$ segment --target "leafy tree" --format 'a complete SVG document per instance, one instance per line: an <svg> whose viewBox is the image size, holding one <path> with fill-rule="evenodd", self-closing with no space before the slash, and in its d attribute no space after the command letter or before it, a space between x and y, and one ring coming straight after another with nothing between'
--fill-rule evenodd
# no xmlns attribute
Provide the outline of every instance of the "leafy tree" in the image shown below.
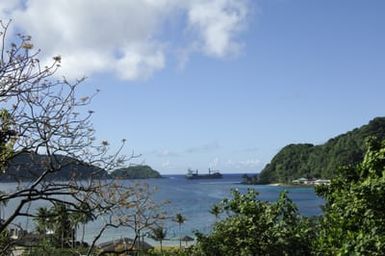
<svg viewBox="0 0 385 256"><path fill-rule="evenodd" d="M128 252L133 249L146 232L156 227L165 220L166 217L163 206L168 202L154 202L152 196L155 191L155 188L151 188L148 184L142 183L136 183L128 188L111 190L107 188L98 192L104 195L97 197L95 203L99 204L102 209L108 208L109 209L106 213L102 214L101 228L95 235L90 247L91 250L106 229L113 228L125 227L134 231L135 237L134 237L131 248L124 248L116 253L122 254ZM90 255L91 251L88 252Z"/></svg>
<svg viewBox="0 0 385 256"><path fill-rule="evenodd" d="M224 199L222 202L222 207L228 214L227 218L215 224L212 232L208 236L197 232L197 243L194 249L194 255L292 255L308 255L310 252L310 240L313 235L309 226L308 220L300 217L296 207L288 197L286 192L282 192L277 202L271 203L256 200L257 192L250 189L245 195L236 190L232 190L233 199Z"/></svg>
<svg viewBox="0 0 385 256"><path fill-rule="evenodd" d="M89 212L93 214L104 209L99 209L88 199L102 187L108 186L112 189L111 182L101 183L97 175L103 169L109 170L118 166L126 159L110 152L108 143L97 144L94 138L95 132L90 121L93 111L82 111L90 102L93 97L78 97L77 90L83 79L72 82L62 79L57 79L53 76L60 65L61 60L59 56L53 58L51 63L43 67L38 57L41 50L35 50L30 36L16 35L13 44L6 38L9 23L0 22L0 160L1 176L11 177L13 182L24 181L18 174L18 169L28 173L30 177L27 183L22 183L11 191L3 191L0 195L0 204L9 202L8 210L10 214L0 223L0 232L6 230L18 216L35 217L29 211L34 207L28 207L29 203L34 204L60 202L70 207L75 211L80 211L79 206L87 203ZM90 182L86 183L80 181L73 177L65 182L58 183L48 177L61 173L69 166L75 167L86 166L93 166ZM21 156L27 156L20 168L12 168L12 161ZM39 170L31 170L30 166L34 166L38 162Z"/></svg>
<svg viewBox="0 0 385 256"><path fill-rule="evenodd" d="M383 255L385 251L385 141L381 141L372 137L367 141L367 150L363 160L360 164L348 166L341 168L338 177L332 180L330 186L322 186L317 188L317 193L325 198L326 202L324 214L320 224L318 237L315 244L315 250L318 255Z"/></svg>
<svg viewBox="0 0 385 256"><path fill-rule="evenodd" d="M4 172L7 162L7 160L12 157L13 153L13 146L16 133L15 132L11 127L12 127L11 122L12 122L11 118L11 114L5 109L0 109L0 170Z"/></svg>
<svg viewBox="0 0 385 256"><path fill-rule="evenodd" d="M0 233L7 230L18 217L29 218L37 218L38 214L31 212L35 205L48 204L57 206L57 210L64 210L55 213L57 233L62 237L58 239L63 245L75 237L70 227L77 223L66 211L82 213L93 219L114 216L123 211L133 210L140 215L149 216L150 206L142 201L154 203L147 198L139 197L144 194L138 190L140 186L125 185L114 179L104 181L102 174L122 166L136 155L126 157L119 154L126 141L124 139L115 152L111 152L109 143L105 141L97 142L91 120L94 112L86 109L95 95L83 97L78 90L84 79L69 81L65 78L59 79L54 75L61 63L61 56L56 56L44 67L39 59L40 50L35 48L29 35L15 35L12 42L6 38L9 23L0 22L0 171L0 176L19 183L14 189L0 193L0 205L9 201L7 209L9 213L0 223ZM117 227L134 222L134 216L125 216L112 223L106 223L96 234L87 253L91 254L96 241L107 227ZM143 218L136 222L142 224L138 230L153 224L158 216L154 215L150 218ZM82 173L87 170L87 182L81 180L76 174ZM66 170L79 170L71 175L64 175ZM22 158L22 163L15 167L14 160ZM64 177L68 178L59 182L53 177ZM28 174L27 183L24 177L19 173ZM4 250L0 246L0 255Z"/></svg>
<svg viewBox="0 0 385 256"><path fill-rule="evenodd" d="M36 224L36 230L38 233L46 236L48 232L54 233L49 235L53 239L49 239L54 247L61 247L59 248L69 247L70 244L74 244L75 236L74 238L75 233L74 230L76 225L78 225L76 221L77 212L71 212L69 208L64 204L59 202L54 204L52 208L42 207L38 207L36 216L34 220Z"/></svg>

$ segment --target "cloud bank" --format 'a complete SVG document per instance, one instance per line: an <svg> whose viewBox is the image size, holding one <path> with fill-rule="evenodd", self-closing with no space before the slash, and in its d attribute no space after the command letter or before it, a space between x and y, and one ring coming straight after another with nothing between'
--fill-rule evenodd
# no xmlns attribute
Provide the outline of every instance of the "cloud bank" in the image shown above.
<svg viewBox="0 0 385 256"><path fill-rule="evenodd" d="M128 80L142 79L150 76L155 72L164 69L168 60L172 56L175 49L187 55L194 53L203 54L210 57L223 58L239 53L242 47L238 37L247 23L248 12L250 3L246 0L92 0L1 0L0 5L0 18L5 19L13 18L12 26L17 30L21 30L32 36L34 44L43 50L42 54L48 61L52 56L61 55L63 60L61 72L71 78L96 73L114 73L121 79ZM175 38L174 42L168 41L168 37ZM183 57L188 60L188 55Z"/></svg>
<svg viewBox="0 0 385 256"><path fill-rule="evenodd" d="M235 161L231 159L229 159L226 163L226 165L232 168L241 169L253 169L257 167L261 164L261 161L258 159L253 159L239 160Z"/></svg>

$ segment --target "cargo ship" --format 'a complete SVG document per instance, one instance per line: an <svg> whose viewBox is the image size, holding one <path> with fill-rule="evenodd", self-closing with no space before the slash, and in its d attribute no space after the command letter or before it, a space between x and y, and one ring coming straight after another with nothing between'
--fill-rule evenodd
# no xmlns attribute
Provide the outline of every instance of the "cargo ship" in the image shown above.
<svg viewBox="0 0 385 256"><path fill-rule="evenodd" d="M217 179L222 178L222 174L218 171L212 170L209 167L209 171L208 174L199 174L198 170L192 171L194 170L188 169L188 172L186 176L187 179Z"/></svg>

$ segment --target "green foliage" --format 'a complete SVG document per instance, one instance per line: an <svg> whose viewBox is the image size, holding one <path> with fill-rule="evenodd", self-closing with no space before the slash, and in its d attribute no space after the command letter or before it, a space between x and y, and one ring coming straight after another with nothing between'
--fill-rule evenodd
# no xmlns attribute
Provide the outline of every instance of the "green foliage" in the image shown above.
<svg viewBox="0 0 385 256"><path fill-rule="evenodd" d="M55 203L52 208L41 207L37 209L37 213L34 219L36 226L36 233L46 236L44 240L50 241L51 246L58 248L70 247L75 242L76 238L76 230L80 222L81 223L85 223L93 219L88 214L80 212L72 212L67 206L62 203ZM53 234L48 235L49 231L53 231Z"/></svg>
<svg viewBox="0 0 385 256"><path fill-rule="evenodd" d="M152 169L150 166L146 165L134 165L136 166L131 166L126 168L122 168L115 170L111 173L111 176L116 178L123 179L138 179L157 178L161 178L161 175L157 171Z"/></svg>
<svg viewBox="0 0 385 256"><path fill-rule="evenodd" d="M216 204L214 205L213 205L209 212L213 215L215 216L216 220L218 220L219 216L222 212L221 206L217 204Z"/></svg>
<svg viewBox="0 0 385 256"><path fill-rule="evenodd" d="M39 234L46 234L48 231L53 229L53 221L51 215L51 211L46 207L39 207L37 210L37 215L34 219L36 226L36 232Z"/></svg>
<svg viewBox="0 0 385 256"><path fill-rule="evenodd" d="M16 132L11 129L11 117L8 111L4 109L0 109L0 170L4 170L7 162L13 155L13 149L15 133Z"/></svg>
<svg viewBox="0 0 385 256"><path fill-rule="evenodd" d="M53 225L54 235L54 241L59 245L62 247L69 244L73 237L73 227L71 221L71 217L69 211L65 205L61 203L56 203L51 211L52 212L52 216L51 220Z"/></svg>
<svg viewBox="0 0 385 256"><path fill-rule="evenodd" d="M315 244L317 254L322 255L384 255L385 249L385 141L381 142L372 138L368 142L368 148L362 162L355 166L350 166L340 169L339 175L332 181L330 186L324 186L317 188L317 193L326 199L325 213L320 224L318 238Z"/></svg>
<svg viewBox="0 0 385 256"><path fill-rule="evenodd" d="M301 177L307 177L324 178L329 179L334 177L339 166L354 165L362 161L365 151L365 141L367 137L374 136L381 140L385 138L385 117L378 117L369 122L368 124L349 132L331 139L326 143L321 145L315 146L311 144L292 144L283 148L262 171L259 178L261 183L269 183L273 182L286 183Z"/></svg>
<svg viewBox="0 0 385 256"><path fill-rule="evenodd" d="M8 230L4 230L3 232L0 232L0 256L3 256L10 255L10 249L8 246L10 243L10 238Z"/></svg>
<svg viewBox="0 0 385 256"><path fill-rule="evenodd" d="M233 199L224 199L221 204L222 209L229 214L227 218L215 224L212 232L208 236L197 232L197 243L194 249L194 255L283 255L308 255L310 252L310 241L313 236L312 230L307 219L300 217L296 207L288 197L286 192L282 192L277 202L273 203L264 202L256 199L257 192L253 190L249 190L246 194L242 194L235 189L232 193Z"/></svg>

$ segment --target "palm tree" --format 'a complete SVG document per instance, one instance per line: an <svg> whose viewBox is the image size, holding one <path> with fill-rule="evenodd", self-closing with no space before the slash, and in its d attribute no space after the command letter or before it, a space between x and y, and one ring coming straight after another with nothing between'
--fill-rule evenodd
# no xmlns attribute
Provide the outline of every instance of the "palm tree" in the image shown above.
<svg viewBox="0 0 385 256"><path fill-rule="evenodd" d="M83 245L84 242L85 231L86 225L87 223L94 220L94 216L89 212L79 212L77 213L76 214L76 218L77 222L82 224L82 236L81 241Z"/></svg>
<svg viewBox="0 0 385 256"><path fill-rule="evenodd" d="M167 230L166 230L161 226L160 226L151 230L150 236L152 239L160 242L160 247L162 254L163 252L162 243L166 238L167 234Z"/></svg>
<svg viewBox="0 0 385 256"><path fill-rule="evenodd" d="M71 236L72 243L71 244L74 248L77 235L77 230L79 226L80 222L81 224L82 213L78 212L77 212L70 214L69 217L71 225L71 231L72 229Z"/></svg>
<svg viewBox="0 0 385 256"><path fill-rule="evenodd" d="M35 218L34 219L34 220L36 224L36 230L39 234L46 235L48 230L52 227L50 218L52 214L50 210L46 207L40 207L37 209L37 213Z"/></svg>
<svg viewBox="0 0 385 256"><path fill-rule="evenodd" d="M179 227L180 245L180 249L182 246L181 231L181 226L186 220L186 219L181 213L177 213L175 217L174 221L178 223Z"/></svg>
<svg viewBox="0 0 385 256"><path fill-rule="evenodd" d="M69 241L73 234L72 224L71 222L69 213L67 208L65 204L61 203L55 203L53 208L52 210L54 229L55 233L55 237L58 242L60 242L61 247L63 248L65 243Z"/></svg>

